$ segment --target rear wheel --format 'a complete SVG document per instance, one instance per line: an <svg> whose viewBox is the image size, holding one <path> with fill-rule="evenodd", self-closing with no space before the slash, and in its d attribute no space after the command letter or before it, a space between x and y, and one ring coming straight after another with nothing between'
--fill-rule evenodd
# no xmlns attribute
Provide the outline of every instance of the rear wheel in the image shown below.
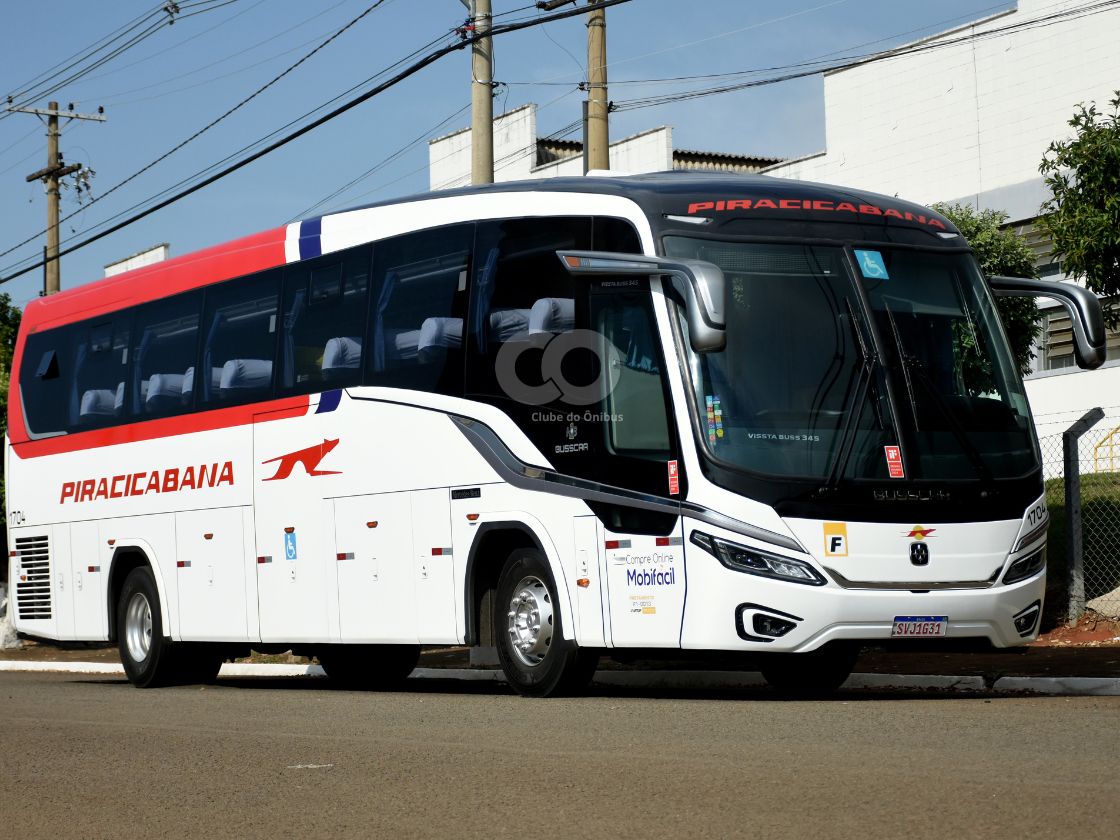
<svg viewBox="0 0 1120 840"><path fill-rule="evenodd" d="M539 550L519 549L510 555L499 577L495 605L494 627L498 636L497 647L502 669L510 685L521 694L531 696L546 696L576 692L586 687L598 665L598 652L579 648L574 641L563 639L561 617L555 594L556 590L548 564Z"/></svg>
<svg viewBox="0 0 1120 840"><path fill-rule="evenodd" d="M860 652L860 647L854 644L833 642L809 653L791 653L767 654L759 669L769 685L782 695L793 697L810 697L827 695L837 690L850 676Z"/></svg>
<svg viewBox="0 0 1120 840"><path fill-rule="evenodd" d="M316 650L320 664L333 683L349 688L368 690L398 688L415 668L419 658L420 645L334 645Z"/></svg>

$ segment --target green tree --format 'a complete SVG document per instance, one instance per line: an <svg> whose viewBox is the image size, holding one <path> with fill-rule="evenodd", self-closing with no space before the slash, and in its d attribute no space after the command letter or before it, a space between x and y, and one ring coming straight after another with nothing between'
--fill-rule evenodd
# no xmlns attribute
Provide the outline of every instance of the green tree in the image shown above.
<svg viewBox="0 0 1120 840"><path fill-rule="evenodd" d="M936 204L933 208L951 220L970 244L985 275L1037 278L1034 255L1023 239L1008 228L1003 227L1008 217L1005 212L994 210L975 211L971 206L955 204ZM1031 360L1035 357L1030 347L1041 331L1040 321L1041 317L1033 298L1015 297L1000 297L995 300L1020 372L1024 375L1029 372Z"/></svg>
<svg viewBox="0 0 1120 840"><path fill-rule="evenodd" d="M10 295L0 292L0 437L7 429L8 385L16 338L21 318L21 310L12 305ZM6 497L4 491L3 463L0 458L0 504L4 504L6 513Z"/></svg>
<svg viewBox="0 0 1120 840"><path fill-rule="evenodd" d="M1068 124L1075 130L1072 139L1051 142L1039 167L1051 194L1050 199L1042 206L1043 224L1053 240L1053 252L1067 274L1084 279L1088 288L1101 296L1113 297L1120 293L1120 90L1110 102L1112 113L1098 113L1095 104L1079 104ZM1120 323L1120 310L1106 308L1106 318L1111 327Z"/></svg>

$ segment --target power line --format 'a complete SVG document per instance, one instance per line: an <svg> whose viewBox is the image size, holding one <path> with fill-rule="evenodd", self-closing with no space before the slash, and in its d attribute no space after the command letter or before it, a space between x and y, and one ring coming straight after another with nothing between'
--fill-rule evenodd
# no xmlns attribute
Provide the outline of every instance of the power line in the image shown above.
<svg viewBox="0 0 1120 840"><path fill-rule="evenodd" d="M144 99L114 102L121 97L157 88L170 82L179 81L221 64L243 56L295 30L300 29L312 21L333 11L347 2L347 0L339 0L336 3L250 46L239 49L223 58L206 62L191 69L176 73L159 81L122 91L99 95L95 98L104 104L127 105ZM164 91L160 96L177 93L219 80L256 67L313 43L321 39L332 30L318 34L280 52L231 72L212 77L200 82Z"/></svg>
<svg viewBox="0 0 1120 840"><path fill-rule="evenodd" d="M1061 22L1106 12L1120 6L1120 0L1105 0L1101 2L1071 9L1067 9L1047 15L953 38L920 43L861 56L849 60L766 78L747 81L696 90L677 92L642 98L615 101L616 111L626 111L700 98L783 82L814 75L862 66L911 54L929 52L966 43L985 40L1010 33L1051 26Z"/></svg>
<svg viewBox="0 0 1120 840"><path fill-rule="evenodd" d="M59 225L101 200L112 194L175 153L214 127L268 89L339 37L388 0L377 0L375 2L308 53L222 114L175 146L101 194L93 198L78 210L72 212L59 220ZM0 253L0 257L4 256L42 235L46 231L40 231Z"/></svg>
<svg viewBox="0 0 1120 840"><path fill-rule="evenodd" d="M158 14L164 10L164 4L160 3L156 8L135 18L77 53L57 63L26 82L22 83L19 89L13 91L9 94L13 99L23 95L36 85L44 83L60 73L65 72L80 63L99 50L104 48L154 15Z"/></svg>
<svg viewBox="0 0 1120 840"><path fill-rule="evenodd" d="M30 131L0 150L0 155L4 155L9 151L19 145L39 131L41 130L39 126L33 126Z"/></svg>
<svg viewBox="0 0 1120 840"><path fill-rule="evenodd" d="M459 41L434 50L408 66L390 78L313 121L197 183L130 217L68 248L59 251L58 257L68 254L121 229L225 177L321 126L396 85L449 54L472 44L482 36L468 35ZM577 7L534 19L497 25L489 30L486 37L492 37L587 13L586 9ZM43 265L43 260L0 278L0 285ZM632 0L600 0L598 7L604 9L630 2Z"/></svg>
<svg viewBox="0 0 1120 840"><path fill-rule="evenodd" d="M219 21L212 26L194 33L169 46L125 64L120 64L108 71L90 76L84 80L88 82L117 74L157 58L162 59L170 52L180 49L198 38L202 37L219 28L227 25L239 18L251 12L263 4L266 0L259 0L255 3Z"/></svg>
<svg viewBox="0 0 1120 840"><path fill-rule="evenodd" d="M111 216L92 226L87 231L105 225L130 213L165 195L173 193L176 189L183 187L196 179L216 170L228 161L234 160L240 155L260 146L271 138L296 125L313 114L322 110L372 80L383 76L393 69L403 64L410 58L421 53L446 36L440 36L392 65L301 115L294 118L266 135L251 142L221 159L151 196ZM65 238L64 242L73 241L77 236ZM34 257L29 257L14 263L18 264ZM14 266L9 266L6 271Z"/></svg>
<svg viewBox="0 0 1120 840"><path fill-rule="evenodd" d="M149 18L162 12L167 14L166 18L161 18L149 24L138 33L128 38L125 42L114 47L106 54L94 58L95 54L139 27L133 25L103 45L90 50L33 86L9 95L11 105L18 107L23 106L34 100L48 97L100 67L150 37L163 28L172 25L177 14L182 14L183 10L197 10L182 16L189 17L216 9L239 0L198 0L192 3L166 2L142 18L140 26ZM54 80L72 70L71 74L60 80ZM92 63L82 67L82 63L92 59ZM0 115L0 119L7 117L6 113Z"/></svg>
<svg viewBox="0 0 1120 840"><path fill-rule="evenodd" d="M448 123L470 109L471 105L468 103L397 150L331 193L298 213L290 219L288 223L309 215L315 210L334 199L387 165L433 134Z"/></svg>
<svg viewBox="0 0 1120 840"><path fill-rule="evenodd" d="M455 156L458 152L451 152L433 160L422 166L404 173L393 179L383 183L372 189L359 194L349 201L357 201L380 191L420 172ZM535 153L537 145L537 139L529 145L505 154L494 162L496 168L519 157ZM577 120L547 136L542 140L559 139L578 130L582 124L582 120ZM578 92L578 88L573 89L556 97L538 108L538 113L543 111L567 97ZM441 190L469 183L469 175L465 180L459 179L463 183L454 183L441 186Z"/></svg>
<svg viewBox="0 0 1120 840"><path fill-rule="evenodd" d="M811 67L826 68L835 64L828 59L860 49L933 29L938 29L963 20L976 20L976 15L984 14L1008 6L1005 1L967 14L945 19L920 27L913 28L837 50L800 62L719 73L696 74L671 77L661 77L630 79L612 79L610 87L699 82L723 78L736 78L764 73ZM571 86L574 82L550 79L533 81L509 81L504 83L512 86ZM613 68L620 64L632 62L656 53L650 53L620 60L609 64L608 68ZM780 18L765 22L770 23L785 19ZM680 49L685 45L678 45L672 49Z"/></svg>

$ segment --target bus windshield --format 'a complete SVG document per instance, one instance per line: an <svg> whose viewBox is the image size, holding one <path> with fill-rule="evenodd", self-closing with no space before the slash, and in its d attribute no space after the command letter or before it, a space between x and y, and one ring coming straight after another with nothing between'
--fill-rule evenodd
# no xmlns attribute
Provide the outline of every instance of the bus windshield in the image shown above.
<svg viewBox="0 0 1120 840"><path fill-rule="evenodd" d="M855 251L860 276L854 280L848 253L839 246L743 243L674 236L664 238L667 255L712 261L724 271L727 282L727 343L720 353L695 354L685 346L705 449L710 457L732 468L782 477L831 481L843 479L991 479L1023 476L1038 464L1026 398L990 295L971 255L896 248ZM901 445L907 461L893 471L886 452Z"/></svg>

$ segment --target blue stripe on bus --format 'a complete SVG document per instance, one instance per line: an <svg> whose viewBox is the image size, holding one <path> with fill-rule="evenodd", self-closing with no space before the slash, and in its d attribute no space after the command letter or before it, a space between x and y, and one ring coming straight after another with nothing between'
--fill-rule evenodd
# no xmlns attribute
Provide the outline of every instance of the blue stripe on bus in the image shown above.
<svg viewBox="0 0 1120 840"><path fill-rule="evenodd" d="M299 251L300 260L321 256L321 217L302 221L300 224Z"/></svg>
<svg viewBox="0 0 1120 840"><path fill-rule="evenodd" d="M334 411L340 405L342 390L333 390L322 393L315 413L326 413Z"/></svg>

